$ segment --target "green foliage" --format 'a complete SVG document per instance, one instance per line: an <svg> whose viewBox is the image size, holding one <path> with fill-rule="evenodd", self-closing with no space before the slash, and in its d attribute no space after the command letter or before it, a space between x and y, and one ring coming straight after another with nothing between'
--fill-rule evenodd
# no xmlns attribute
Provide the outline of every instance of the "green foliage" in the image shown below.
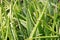
<svg viewBox="0 0 60 40"><path fill-rule="evenodd" d="M60 2L57 0L0 0L0 40L60 40L60 24L59 26L60 22Z"/></svg>

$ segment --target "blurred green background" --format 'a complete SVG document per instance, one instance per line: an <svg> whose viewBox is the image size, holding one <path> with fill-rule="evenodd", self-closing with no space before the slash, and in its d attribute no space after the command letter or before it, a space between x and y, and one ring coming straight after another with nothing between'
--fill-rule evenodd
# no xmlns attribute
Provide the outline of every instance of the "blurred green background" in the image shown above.
<svg viewBox="0 0 60 40"><path fill-rule="evenodd" d="M60 40L60 0L0 0L0 40Z"/></svg>

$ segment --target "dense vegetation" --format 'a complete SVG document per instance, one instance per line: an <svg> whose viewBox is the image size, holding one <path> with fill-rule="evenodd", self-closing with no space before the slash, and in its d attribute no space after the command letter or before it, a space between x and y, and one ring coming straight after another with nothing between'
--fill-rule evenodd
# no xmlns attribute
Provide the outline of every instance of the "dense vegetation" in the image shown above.
<svg viewBox="0 0 60 40"><path fill-rule="evenodd" d="M59 30L60 24L60 1L58 0L0 0L0 40L60 40L60 32L59 34L60 28Z"/></svg>

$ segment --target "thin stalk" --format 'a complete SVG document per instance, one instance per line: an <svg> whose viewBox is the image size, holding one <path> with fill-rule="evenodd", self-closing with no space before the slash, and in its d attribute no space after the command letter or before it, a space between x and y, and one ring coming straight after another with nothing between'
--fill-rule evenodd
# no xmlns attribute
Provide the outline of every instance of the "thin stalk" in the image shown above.
<svg viewBox="0 0 60 40"><path fill-rule="evenodd" d="M30 34L29 38L32 38L38 26L43 15L46 8L46 5L45 5L41 15L39 17L36 24L35 25L35 26Z"/></svg>

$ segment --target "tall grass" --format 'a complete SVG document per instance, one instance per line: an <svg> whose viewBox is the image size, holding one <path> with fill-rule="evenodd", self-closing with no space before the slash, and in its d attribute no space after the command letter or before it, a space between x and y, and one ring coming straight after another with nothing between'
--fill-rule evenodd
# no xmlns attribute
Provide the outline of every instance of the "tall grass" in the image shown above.
<svg viewBox="0 0 60 40"><path fill-rule="evenodd" d="M24 1L20 0L0 0L0 40L60 40L60 2L57 0L22 0Z"/></svg>

